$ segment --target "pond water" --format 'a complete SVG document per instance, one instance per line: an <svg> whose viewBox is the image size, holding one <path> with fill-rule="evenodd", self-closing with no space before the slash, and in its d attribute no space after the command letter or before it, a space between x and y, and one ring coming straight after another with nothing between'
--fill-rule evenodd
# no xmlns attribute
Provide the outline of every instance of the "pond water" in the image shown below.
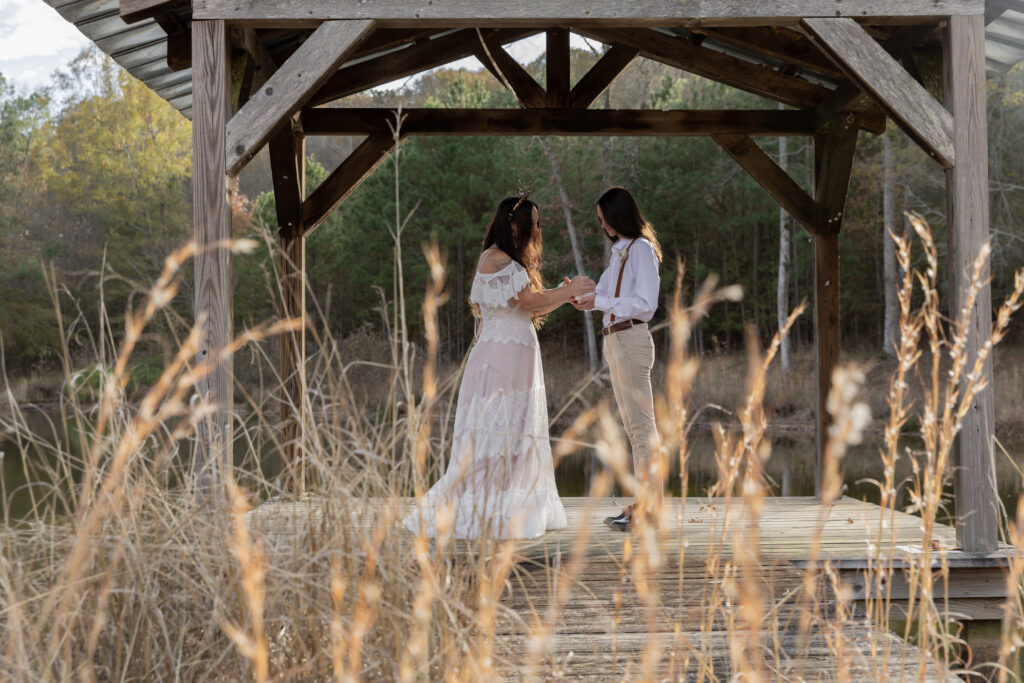
<svg viewBox="0 0 1024 683"><path fill-rule="evenodd" d="M810 496L815 493L814 440L812 434L799 432L770 433L771 455L764 466L771 485L771 495ZM879 502L879 488L872 482L882 477L880 450L883 444L880 435L868 436L861 444L851 447L843 461L844 494L860 500ZM16 519L23 516L32 504L32 496L26 484L26 469L18 444L11 436L0 431L0 462L2 466L2 490L7 518ZM698 429L691 432L687 496L704 496L715 482L717 474L711 431ZM561 460L556 469L556 480L560 494L564 496L586 495L591 477L598 466L596 457L592 453L579 452ZM999 497L1008 513L1013 516L1022 488L1021 471L1024 467L1024 448L1007 454L997 450L996 466ZM74 422L64 426L59 415L39 410L24 413L28 427L40 442L54 444L71 442L71 452L80 452L81 447ZM681 484L678 462L673 462L667 484L673 495L681 495ZM912 476L911 460L902 454L895 469L898 482ZM36 466L55 460L47 450L35 448L30 451ZM923 443L916 436L901 437L901 454L907 449L919 449ZM264 458L263 475L273 477L276 458ZM900 489L900 507L909 502L905 486ZM37 494L47 487L44 483L35 489ZM236 451L242 451L248 445L239 443ZM243 467L252 467L252 461L246 464L238 463Z"/></svg>

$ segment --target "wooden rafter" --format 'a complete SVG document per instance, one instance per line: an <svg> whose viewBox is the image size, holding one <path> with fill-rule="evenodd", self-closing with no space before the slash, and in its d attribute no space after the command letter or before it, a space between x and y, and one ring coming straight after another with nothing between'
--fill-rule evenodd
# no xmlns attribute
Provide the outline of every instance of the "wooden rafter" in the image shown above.
<svg viewBox="0 0 1024 683"><path fill-rule="evenodd" d="M170 12L176 9L188 7L190 3L189 0L120 0L119 7L119 13L123 22L130 24Z"/></svg>
<svg viewBox="0 0 1024 683"><path fill-rule="evenodd" d="M621 44L637 49L643 56L686 71L777 101L793 106L802 107L814 106L826 98L829 92L825 87L795 76L781 74L769 67L760 65L709 49L697 46L685 40L655 30L630 28L626 29L598 29L583 31L584 34L607 43Z"/></svg>
<svg viewBox="0 0 1024 683"><path fill-rule="evenodd" d="M953 131L953 117L877 42L852 19L805 19L804 24L813 40L830 55L851 81L861 90L871 94L901 128L947 169L954 164Z"/></svg>
<svg viewBox="0 0 1024 683"><path fill-rule="evenodd" d="M842 77L842 73L813 43L809 42L803 34L790 28L769 26L767 27L699 28L693 29L695 33L732 46L762 54L798 68L803 69L832 78Z"/></svg>
<svg viewBox="0 0 1024 683"><path fill-rule="evenodd" d="M469 2L462 0L433 0L428 3L410 3L405 0L382 0L340 3L335 0L305 0L301 2L277 2L273 0L193 0L193 16L202 19L218 19L267 25L313 25L319 21L342 19L370 19L388 27L428 27L516 26L542 28L553 26L591 27L648 25L657 26L701 25L706 26L751 25L796 25L802 17L849 16L864 20L883 17L889 22L920 23L920 17L935 18L952 15L979 15L984 13L984 0L848 0L844 2L823 2L819 0L779 0L775 2L756 2L744 0L633 0L629 2L608 2L604 0L521 0L515 3Z"/></svg>
<svg viewBox="0 0 1024 683"><path fill-rule="evenodd" d="M322 223L330 214L378 165L384 161L394 148L395 144L394 135L389 131L385 133L375 133L362 142L304 201L302 208L304 234L308 234Z"/></svg>
<svg viewBox="0 0 1024 683"><path fill-rule="evenodd" d="M247 161L254 156L277 128L299 110L374 27L371 21L333 21L322 24L314 33L243 107L227 124L227 168L230 175L236 174Z"/></svg>
<svg viewBox="0 0 1024 683"><path fill-rule="evenodd" d="M572 89L570 96L570 105L574 108L584 109L590 106L610 85L615 78L629 65L639 52L636 48L620 45L612 45L598 61L576 84Z"/></svg>
<svg viewBox="0 0 1024 683"><path fill-rule="evenodd" d="M415 74L476 54L479 44L476 29L465 29L436 38L419 41L407 47L341 69L328 79L318 92L311 99L309 104L316 106L358 93L373 87ZM535 32L519 29L483 30L485 38L492 37L495 44L499 45L525 37Z"/></svg>
<svg viewBox="0 0 1024 683"><path fill-rule="evenodd" d="M449 109L427 108L403 110L402 134L407 135L562 135L697 136L727 133L767 136L790 135L812 135L817 125L813 110L674 110L534 109L526 110L504 109ZM308 135L389 135L394 113L386 109L317 108L304 110L301 119L303 131Z"/></svg>
<svg viewBox="0 0 1024 683"><path fill-rule="evenodd" d="M714 134L713 139L732 157L798 222L812 234L817 234L819 229L816 216L817 208L814 200L748 135L738 134Z"/></svg>
<svg viewBox="0 0 1024 683"><path fill-rule="evenodd" d="M501 83L509 88L524 107L531 108L545 107L546 96L545 91L534 79L504 48L498 41L481 34L481 38L477 43L474 51L478 59Z"/></svg>
<svg viewBox="0 0 1024 683"><path fill-rule="evenodd" d="M546 33L546 106L550 108L562 108L570 106L570 34L568 29L548 29Z"/></svg>
<svg viewBox="0 0 1024 683"><path fill-rule="evenodd" d="M272 177L279 233L284 237L302 233L302 204L304 197L304 163L302 138L296 134L290 120L271 138L269 147Z"/></svg>

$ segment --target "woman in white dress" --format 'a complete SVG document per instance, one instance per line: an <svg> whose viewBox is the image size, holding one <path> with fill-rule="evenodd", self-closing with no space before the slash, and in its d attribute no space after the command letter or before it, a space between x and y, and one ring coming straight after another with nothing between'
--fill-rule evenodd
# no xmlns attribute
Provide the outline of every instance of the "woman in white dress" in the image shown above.
<svg viewBox="0 0 1024 683"><path fill-rule="evenodd" d="M566 527L565 513L556 490L548 430L548 416L541 359L534 320L575 297L594 291L595 283L583 275L553 289L543 289L539 272L541 233L537 206L523 196L502 200L488 228L469 299L481 318L478 334L468 358L458 397L451 455L445 474L427 492L416 511L404 520L408 530L437 535L438 514L444 506L452 506L454 538L535 538L548 530Z"/></svg>

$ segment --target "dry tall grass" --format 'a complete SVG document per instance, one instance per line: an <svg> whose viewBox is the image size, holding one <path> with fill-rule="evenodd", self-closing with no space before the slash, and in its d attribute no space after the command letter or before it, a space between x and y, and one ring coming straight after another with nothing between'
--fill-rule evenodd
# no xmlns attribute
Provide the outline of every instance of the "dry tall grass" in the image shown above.
<svg viewBox="0 0 1024 683"><path fill-rule="evenodd" d="M191 365L199 328L192 328L160 379L137 406L124 399L131 353L147 326L173 298L191 246L169 257L166 269L120 339L115 363L99 362L103 390L96 407L82 400L74 366L66 355L63 419L85 437L84 457L59 444L40 444L17 409L0 425L15 435L31 493L31 511L15 519L7 513L0 533L1 675L15 680L490 680L514 674L529 680L564 674L549 649L591 560L589 525L573 531L571 546L558 558L544 558L549 583L544 604L512 607L506 599L521 556L515 541L454 542L450 509L435 540L401 531L396 522L444 468L458 373L438 377L436 310L444 301L442 264L434 247L424 250L433 275L422 305L427 334L422 359L407 336L404 309L383 320L391 345L373 362L383 400L371 407L352 390L351 375L369 367L327 336L313 331L318 347L307 373L310 403L302 453L313 495L296 501L261 469L260 456L277 446L279 385L263 341L293 327L287 320L241 334L231 352L247 351L271 378L261 392L245 398L251 417L237 420L236 467L222 482L231 510L216 511L196 503L188 460L190 435L209 408L189 402L196 381L208 368ZM619 614L636 599L648 634L658 627L666 594L699 596L687 609L688 646L668 656L655 637L643 644L638 662L620 675L642 679L747 680L825 678L848 681L858 646L848 635L858 615L836 570L819 554L824 519L812 531L811 554L794 590L780 595L774 586L781 575L759 549L759 520L767 492L765 466L771 456L764 402L778 337L763 354L751 338L745 399L734 406L741 430L715 429L717 478L705 513L718 524L707 553L665 552L675 500L668 498L646 508L616 557L619 587L610 598ZM908 567L914 640L925 653L910 676L923 679L942 667L955 671L958 638L934 589L946 549L933 549L931 534L944 505L951 443L971 394L982 389L979 360L969 368L963 355L963 317L944 338L935 289L937 262L927 225L913 221L929 263L926 272L906 271L900 295L902 333L897 374L891 380L886 444L878 463L882 507L895 514L897 489L908 486L921 521L920 552ZM657 408L664 449L660 472L678 471L684 498L690 453L688 395L700 375L700 361L688 353L686 341L709 307L740 293L708 281L687 304L678 288L668 315L672 343ZM580 413L556 445L556 459L588 446L603 465L590 483L589 496L605 497L614 483L633 489L621 428L606 403ZM822 498L828 503L842 495L841 459L866 426L867 408L858 396L864 374L857 366L842 366L835 374ZM875 533L868 579L876 588L865 609L880 632L890 623L891 525L883 522ZM1016 553L1006 578L1012 597L1005 604L999 680L1010 680L1024 631L1020 593L1024 555ZM896 438L916 408L926 445L922 452L899 453ZM1024 271L994 324L993 344L999 341L1024 294ZM888 675L892 640L869 639L877 681ZM1008 541L1024 548L1024 503L1008 526ZM910 406L907 385L922 374L930 401ZM914 477L900 482L895 475L897 458L912 458ZM271 534L255 505L275 497ZM910 265L911 242L897 239L901 263ZM392 231L398 251L405 218L396 215ZM931 365L920 368L921 340L929 345ZM915 287L926 296L920 309L910 307ZM936 370L942 356L953 370L945 377ZM797 651L780 645L796 632ZM39 448L53 457L32 460ZM813 652L815 637L828 646Z"/></svg>

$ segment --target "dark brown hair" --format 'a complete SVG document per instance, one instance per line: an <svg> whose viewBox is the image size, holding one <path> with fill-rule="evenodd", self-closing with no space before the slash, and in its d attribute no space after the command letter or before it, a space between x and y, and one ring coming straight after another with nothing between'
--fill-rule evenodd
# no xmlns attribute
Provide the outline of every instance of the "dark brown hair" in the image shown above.
<svg viewBox="0 0 1024 683"><path fill-rule="evenodd" d="M649 241L659 262L662 260L662 251L653 227L642 214L635 200L629 191L621 187L612 187L603 193L597 201L597 205L600 209L606 223L613 228L618 235L627 238L638 238L643 237ZM608 236L614 243L618 238L614 236Z"/></svg>
<svg viewBox="0 0 1024 683"><path fill-rule="evenodd" d="M533 222L533 211L537 204L528 199L514 196L503 199L499 204L486 232L482 248L485 250L494 246L506 253L515 261L524 267L530 277L531 287L534 291L541 291L543 287L540 271L540 260L542 249L541 237L539 226Z"/></svg>

